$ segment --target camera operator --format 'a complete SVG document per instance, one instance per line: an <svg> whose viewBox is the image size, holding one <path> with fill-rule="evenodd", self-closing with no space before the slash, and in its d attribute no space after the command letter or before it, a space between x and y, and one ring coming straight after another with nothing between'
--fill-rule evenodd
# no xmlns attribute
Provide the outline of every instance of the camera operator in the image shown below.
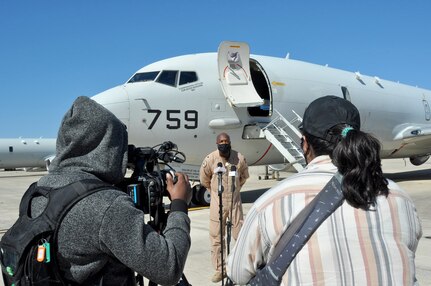
<svg viewBox="0 0 431 286"><path fill-rule="evenodd" d="M172 201L171 210L162 236L145 223L143 211L137 208L127 194L114 187L95 192L79 201L66 215L59 228L57 260L63 279L72 284L89 285L135 285L134 271L157 284L168 285L176 284L182 275L191 242L190 235L190 220L187 214L187 196L191 190L186 176L177 172L178 181L174 185L172 176L167 175L167 188ZM78 97L63 118L57 137L57 154L49 169L49 173L38 181L37 186L59 188L84 179L97 179L113 185L123 180L126 171L128 143L126 126L105 108L87 97ZM47 202L41 196L32 200L31 213L33 217L41 213Z"/></svg>

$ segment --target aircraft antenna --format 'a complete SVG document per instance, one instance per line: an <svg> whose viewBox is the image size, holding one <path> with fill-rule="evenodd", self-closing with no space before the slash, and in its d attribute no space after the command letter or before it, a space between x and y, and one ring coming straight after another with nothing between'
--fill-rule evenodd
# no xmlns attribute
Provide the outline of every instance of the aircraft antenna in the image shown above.
<svg viewBox="0 0 431 286"><path fill-rule="evenodd" d="M379 77L375 76L374 77L374 81L379 87L383 88L383 86L381 82L381 79Z"/></svg>

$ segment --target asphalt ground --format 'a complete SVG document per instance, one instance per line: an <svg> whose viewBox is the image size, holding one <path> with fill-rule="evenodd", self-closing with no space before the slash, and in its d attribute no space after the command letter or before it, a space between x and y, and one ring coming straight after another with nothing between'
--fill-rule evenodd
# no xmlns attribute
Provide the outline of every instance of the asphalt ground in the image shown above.
<svg viewBox="0 0 431 286"><path fill-rule="evenodd" d="M431 163L426 163L421 166L414 166L407 160L395 159L393 160L383 160L383 170L386 176L401 185L410 195L415 203L422 224L423 232L416 254L416 263L417 279L421 285L431 285ZM210 285L221 285L221 282L216 284L210 281L214 271L211 264L209 237L209 207L196 207L190 209L189 214L192 222L191 227L192 244L184 272L186 278L193 286ZM18 208L21 197L29 185L47 172L35 171L0 171L0 237L13 224L18 215ZM291 175L292 173L284 171L271 175L266 180L265 167L250 167L250 173L251 177L242 188L241 195L243 203L244 213L246 215L254 201L267 190L281 180ZM0 285L4 285L1 278ZM234 242L230 246L231 250ZM149 284L145 280L145 285Z"/></svg>

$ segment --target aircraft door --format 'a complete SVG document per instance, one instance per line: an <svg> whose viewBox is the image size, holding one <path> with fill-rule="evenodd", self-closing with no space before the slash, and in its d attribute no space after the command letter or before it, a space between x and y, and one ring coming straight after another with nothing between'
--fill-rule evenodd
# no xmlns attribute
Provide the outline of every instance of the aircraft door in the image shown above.
<svg viewBox="0 0 431 286"><path fill-rule="evenodd" d="M247 109L250 116L257 117L267 117L272 115L273 107L272 95L272 91L269 79L265 71L258 61L254 59L250 59L250 67L252 82L255 89L258 94L264 102L262 105L258 106L248 107Z"/></svg>
<svg viewBox="0 0 431 286"><path fill-rule="evenodd" d="M254 87L251 76L249 58L250 53L248 44L240 42L231 42L225 41L220 44L218 51L218 66L219 78L224 94L230 105L237 107L249 107L262 105L264 103L263 99L259 96Z"/></svg>

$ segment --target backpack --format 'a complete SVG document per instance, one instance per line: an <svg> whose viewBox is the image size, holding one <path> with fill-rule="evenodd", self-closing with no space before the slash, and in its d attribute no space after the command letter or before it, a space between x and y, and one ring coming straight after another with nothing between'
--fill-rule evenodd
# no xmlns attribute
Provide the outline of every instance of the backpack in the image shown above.
<svg viewBox="0 0 431 286"><path fill-rule="evenodd" d="M36 182L31 185L25 193L20 203L19 212L19 216L16 222L3 236L0 243L0 260L3 278L5 286L38 285L67 285L61 276L56 259L58 247L57 242L58 229L63 219L70 209L79 201L85 197L98 191L106 189L116 189L112 185L96 179L86 179L68 185L58 189L38 187ZM30 218L31 212L31 200L39 196L47 197L47 203L46 207L40 215L34 218Z"/></svg>

